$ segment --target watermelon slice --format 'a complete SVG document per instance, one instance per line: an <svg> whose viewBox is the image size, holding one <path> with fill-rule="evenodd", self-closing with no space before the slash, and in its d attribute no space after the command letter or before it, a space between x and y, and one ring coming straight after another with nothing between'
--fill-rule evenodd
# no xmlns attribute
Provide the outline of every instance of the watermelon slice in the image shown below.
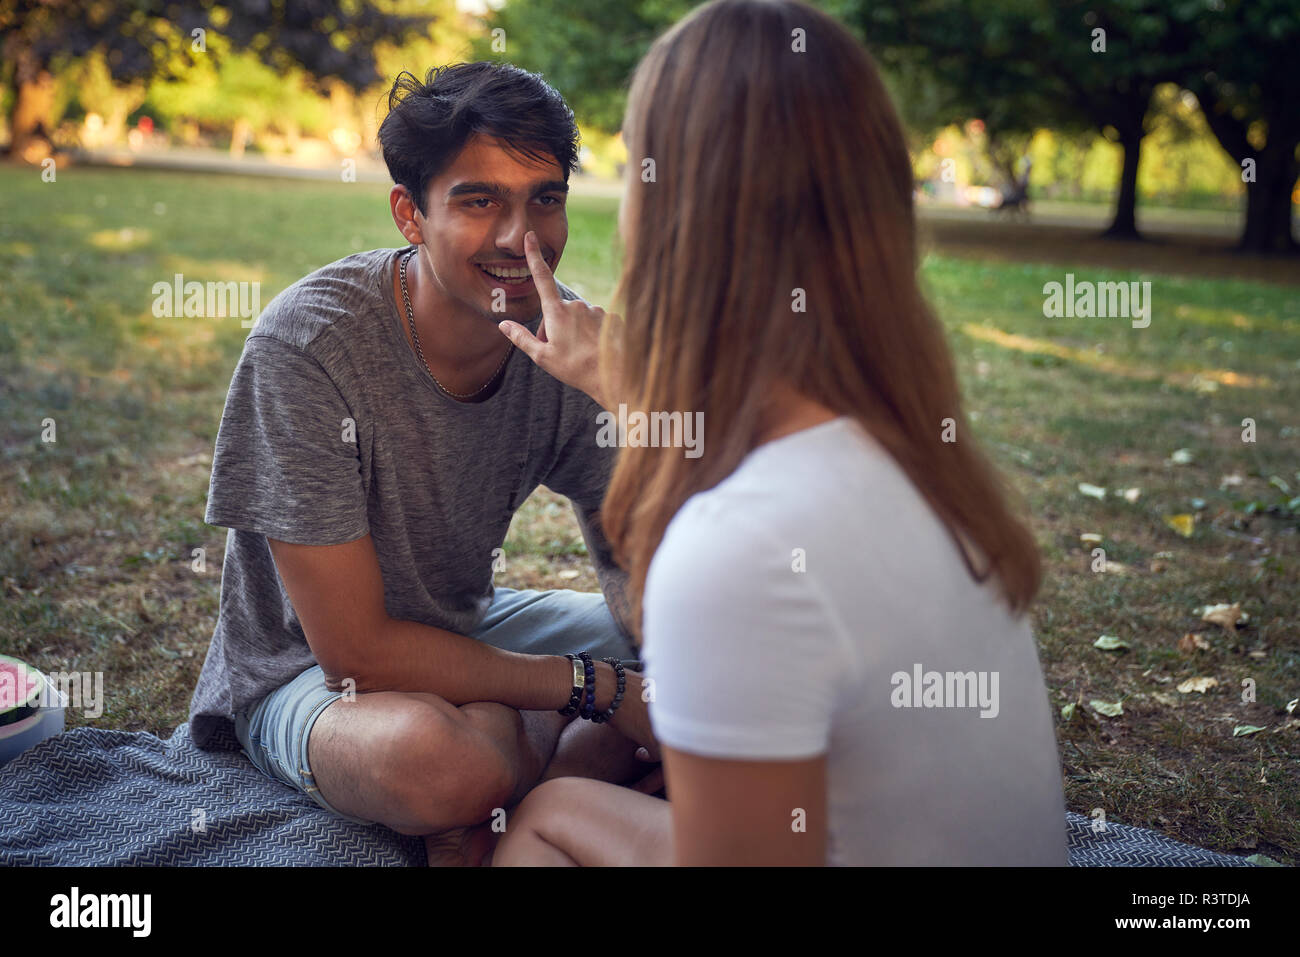
<svg viewBox="0 0 1300 957"><path fill-rule="evenodd" d="M28 718L39 710L39 701L44 682L40 673L16 658L0 655L0 726L9 725Z"/></svg>

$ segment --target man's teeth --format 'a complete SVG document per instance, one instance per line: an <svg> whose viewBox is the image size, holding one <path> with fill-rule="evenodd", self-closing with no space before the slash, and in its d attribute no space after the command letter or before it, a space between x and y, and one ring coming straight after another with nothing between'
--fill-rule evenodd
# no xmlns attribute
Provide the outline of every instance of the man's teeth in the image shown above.
<svg viewBox="0 0 1300 957"><path fill-rule="evenodd" d="M530 271L526 268L505 268L482 266L481 268L490 275L496 278L511 280L522 280L530 277Z"/></svg>

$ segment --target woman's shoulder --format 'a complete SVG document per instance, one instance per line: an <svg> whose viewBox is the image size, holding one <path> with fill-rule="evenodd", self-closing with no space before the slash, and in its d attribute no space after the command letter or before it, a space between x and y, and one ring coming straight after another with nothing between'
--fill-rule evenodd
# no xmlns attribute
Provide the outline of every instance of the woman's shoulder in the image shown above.
<svg viewBox="0 0 1300 957"><path fill-rule="evenodd" d="M860 515L881 503L878 493L900 488L908 481L887 451L853 417L843 416L764 444L750 451L732 472L712 488L694 494L674 517L683 525L730 522L755 528L784 529L808 529L809 523L834 522L837 513L849 509Z"/></svg>

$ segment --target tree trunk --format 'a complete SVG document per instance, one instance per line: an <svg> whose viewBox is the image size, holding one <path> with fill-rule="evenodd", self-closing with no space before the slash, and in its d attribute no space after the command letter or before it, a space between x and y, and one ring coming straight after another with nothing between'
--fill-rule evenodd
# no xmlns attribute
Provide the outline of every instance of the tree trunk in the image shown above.
<svg viewBox="0 0 1300 957"><path fill-rule="evenodd" d="M10 118L11 140L10 155L12 159L36 165L51 155L53 150L50 134L54 104L55 86L54 79L47 65L29 52L25 51L18 55L14 78L16 93Z"/></svg>
<svg viewBox="0 0 1300 957"><path fill-rule="evenodd" d="M1295 159L1296 141L1274 143L1270 136L1270 143L1257 155L1255 183L1247 183L1247 205L1245 226L1238 247L1243 251L1255 253L1295 253L1299 248L1292 235L1292 190L1300 173L1300 166Z"/></svg>
<svg viewBox="0 0 1300 957"><path fill-rule="evenodd" d="M1142 137L1142 132L1121 133L1120 143L1124 154L1118 199L1112 223L1103 235L1108 238L1133 239L1141 238L1136 226L1137 177Z"/></svg>

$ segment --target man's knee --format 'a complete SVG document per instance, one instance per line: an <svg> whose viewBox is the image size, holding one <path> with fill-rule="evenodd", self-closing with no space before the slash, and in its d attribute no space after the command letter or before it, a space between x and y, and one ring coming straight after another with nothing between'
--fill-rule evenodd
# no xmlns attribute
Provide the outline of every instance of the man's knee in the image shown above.
<svg viewBox="0 0 1300 957"><path fill-rule="evenodd" d="M422 702L404 710L394 726L383 766L412 833L432 833L452 827L478 823L489 817L495 808L504 806L515 788L517 770L510 758L475 721L488 709L502 709L496 720L510 720L503 712L511 712L516 723L521 720L518 712L506 706L479 702L462 709L432 706Z"/></svg>

